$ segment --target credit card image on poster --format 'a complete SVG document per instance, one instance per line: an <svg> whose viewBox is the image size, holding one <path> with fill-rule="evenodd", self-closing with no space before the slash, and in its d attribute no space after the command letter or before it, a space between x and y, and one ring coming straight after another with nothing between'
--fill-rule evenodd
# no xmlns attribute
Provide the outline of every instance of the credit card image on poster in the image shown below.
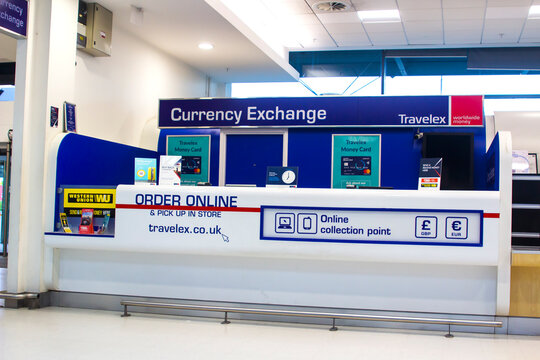
<svg viewBox="0 0 540 360"><path fill-rule="evenodd" d="M341 175L371 175L371 156L341 156Z"/></svg>
<svg viewBox="0 0 540 360"><path fill-rule="evenodd" d="M197 175L201 173L201 167L202 157L200 156L183 156L182 159L182 173L185 174L193 174Z"/></svg>

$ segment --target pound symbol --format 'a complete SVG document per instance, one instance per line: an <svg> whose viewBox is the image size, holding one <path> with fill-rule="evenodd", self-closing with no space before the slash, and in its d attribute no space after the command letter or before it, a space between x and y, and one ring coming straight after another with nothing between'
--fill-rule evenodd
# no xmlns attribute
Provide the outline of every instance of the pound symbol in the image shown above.
<svg viewBox="0 0 540 360"><path fill-rule="evenodd" d="M422 223L421 229L424 230L431 230L431 221L429 220L424 220Z"/></svg>

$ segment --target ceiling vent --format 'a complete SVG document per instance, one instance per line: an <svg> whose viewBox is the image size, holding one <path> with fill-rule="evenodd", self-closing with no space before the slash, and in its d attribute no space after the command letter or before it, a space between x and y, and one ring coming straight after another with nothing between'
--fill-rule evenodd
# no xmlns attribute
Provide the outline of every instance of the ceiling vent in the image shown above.
<svg viewBox="0 0 540 360"><path fill-rule="evenodd" d="M339 12L347 9L348 5L342 2L336 1L326 1L322 2L318 2L312 6L318 10L328 12Z"/></svg>

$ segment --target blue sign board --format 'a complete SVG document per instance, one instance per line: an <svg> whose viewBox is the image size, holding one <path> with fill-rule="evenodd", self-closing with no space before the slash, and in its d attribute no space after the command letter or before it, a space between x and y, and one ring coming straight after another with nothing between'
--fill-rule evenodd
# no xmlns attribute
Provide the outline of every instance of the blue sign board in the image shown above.
<svg viewBox="0 0 540 360"><path fill-rule="evenodd" d="M28 4L26 0L0 0L0 29L25 37L27 34L27 22Z"/></svg>
<svg viewBox="0 0 540 360"><path fill-rule="evenodd" d="M240 99L196 99L186 100L176 99L160 100L159 111L159 128L200 127L276 126L283 127L342 126L386 126L425 127L434 126L441 127L450 126L449 96L416 96L404 97L386 96L384 97L327 97L305 98L262 98Z"/></svg>
<svg viewBox="0 0 540 360"><path fill-rule="evenodd" d="M65 124L64 122L65 130L65 131L70 132L76 132L76 122L75 105L70 103L64 102L64 116Z"/></svg>

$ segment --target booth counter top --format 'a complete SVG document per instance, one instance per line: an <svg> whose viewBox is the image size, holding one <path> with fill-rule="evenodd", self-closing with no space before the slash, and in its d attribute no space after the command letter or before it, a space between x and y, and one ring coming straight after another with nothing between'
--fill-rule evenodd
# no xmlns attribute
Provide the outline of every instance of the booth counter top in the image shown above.
<svg viewBox="0 0 540 360"><path fill-rule="evenodd" d="M500 194L496 191L433 191L354 189L247 188L239 187L181 187L120 185L117 189L115 238L73 237L49 234L44 237L49 247L118 251L283 258L429 264L453 264L495 266L499 263L499 248Z"/></svg>

